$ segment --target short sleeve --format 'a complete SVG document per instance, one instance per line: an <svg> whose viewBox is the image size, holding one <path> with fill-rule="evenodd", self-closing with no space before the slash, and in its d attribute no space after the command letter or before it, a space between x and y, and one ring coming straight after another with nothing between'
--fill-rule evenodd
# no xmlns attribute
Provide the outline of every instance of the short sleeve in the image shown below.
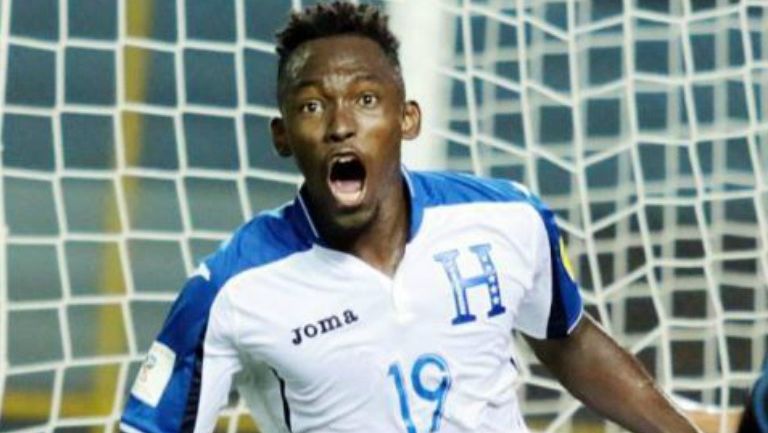
<svg viewBox="0 0 768 433"><path fill-rule="evenodd" d="M129 433L207 433L213 430L220 408L226 402L233 375L241 368L232 337L231 321L226 319L229 306L225 297L207 280L210 276L203 265L204 272L198 271L186 284L173 305L159 334L151 346L133 385L122 416L120 426L121 431Z"/></svg>
<svg viewBox="0 0 768 433"><path fill-rule="evenodd" d="M534 224L536 232L532 239L535 244L532 249L533 254L534 272L531 286L526 292L519 308L516 322L517 328L529 336L540 339L565 337L569 335L581 318L583 309L582 300L565 247L558 229L553 212L536 198L531 196L531 201L536 211Z"/></svg>

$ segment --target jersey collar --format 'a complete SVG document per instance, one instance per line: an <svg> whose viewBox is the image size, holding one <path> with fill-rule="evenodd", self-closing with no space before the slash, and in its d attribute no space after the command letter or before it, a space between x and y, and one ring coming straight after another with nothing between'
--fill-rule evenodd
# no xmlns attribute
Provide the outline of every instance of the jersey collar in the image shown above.
<svg viewBox="0 0 768 433"><path fill-rule="evenodd" d="M410 242L417 234L422 221L424 207L422 200L424 193L418 183L414 181L413 177L409 170L402 166L401 169L406 186L406 193L410 209L410 221L408 242ZM314 243L325 245L319 234L304 196L306 192L303 184L294 201L294 211L289 216L296 224L298 229L302 236L308 237Z"/></svg>

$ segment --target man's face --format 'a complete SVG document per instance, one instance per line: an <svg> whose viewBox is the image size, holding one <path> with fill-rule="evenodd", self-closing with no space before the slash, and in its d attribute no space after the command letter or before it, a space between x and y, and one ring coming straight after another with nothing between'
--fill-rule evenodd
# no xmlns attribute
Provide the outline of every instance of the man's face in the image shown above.
<svg viewBox="0 0 768 433"><path fill-rule="evenodd" d="M406 102L399 72L391 63L377 43L367 38L356 36L337 36L309 41L301 46L293 53L285 67L281 103L282 119L273 119L272 130L275 147L282 156L293 155L306 181L306 188L314 208L322 213L321 218L339 228L346 229L362 228L375 217L381 205L386 203L395 188L400 188L400 148L402 139L415 138L420 128L420 111L415 102Z"/></svg>

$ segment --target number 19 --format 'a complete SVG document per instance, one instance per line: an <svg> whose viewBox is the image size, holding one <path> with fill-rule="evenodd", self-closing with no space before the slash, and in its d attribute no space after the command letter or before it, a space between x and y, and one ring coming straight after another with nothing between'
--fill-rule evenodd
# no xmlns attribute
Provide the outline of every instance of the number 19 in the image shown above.
<svg viewBox="0 0 768 433"><path fill-rule="evenodd" d="M410 381L417 396L425 400L436 403L429 432L438 432L443 411L444 402L451 385L451 378L447 363L443 358L435 354L423 354L415 361L411 371ZM418 433L412 418L405 381L399 363L392 363L387 374L393 377L394 383L398 393L400 409L401 414L408 433ZM422 381L421 372L429 365L435 366L443 374L436 388L428 389Z"/></svg>

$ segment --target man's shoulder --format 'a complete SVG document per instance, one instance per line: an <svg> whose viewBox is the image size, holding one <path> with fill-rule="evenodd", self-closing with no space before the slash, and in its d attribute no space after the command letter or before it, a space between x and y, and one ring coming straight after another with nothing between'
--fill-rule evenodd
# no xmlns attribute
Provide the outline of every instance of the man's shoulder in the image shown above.
<svg viewBox="0 0 768 433"><path fill-rule="evenodd" d="M200 334L207 324L217 299L227 299L220 295L230 281L242 273L255 268L266 266L291 255L309 248L298 233L290 215L291 209L289 204L281 208L261 213L239 227L214 253L203 259L195 271L188 279L178 295L169 315L168 324L162 330L158 341L162 341L174 348L194 348ZM196 328L198 332L187 332ZM227 305L225 300L219 305Z"/></svg>
<svg viewBox="0 0 768 433"><path fill-rule="evenodd" d="M503 202L507 203L518 202L531 204L537 207L538 199L524 186L516 182L504 179L482 177L461 172L439 171L421 171L409 173L411 181L416 185L418 192L422 195L421 200L426 207L489 202Z"/></svg>
<svg viewBox="0 0 768 433"><path fill-rule="evenodd" d="M311 244L306 237L300 234L294 222L295 203L289 203L281 207L260 213L233 232L229 239L223 242L217 251L206 258L201 265L209 274L210 281L217 286L222 286L231 278L247 270L265 266L285 258L293 254L311 249Z"/></svg>

